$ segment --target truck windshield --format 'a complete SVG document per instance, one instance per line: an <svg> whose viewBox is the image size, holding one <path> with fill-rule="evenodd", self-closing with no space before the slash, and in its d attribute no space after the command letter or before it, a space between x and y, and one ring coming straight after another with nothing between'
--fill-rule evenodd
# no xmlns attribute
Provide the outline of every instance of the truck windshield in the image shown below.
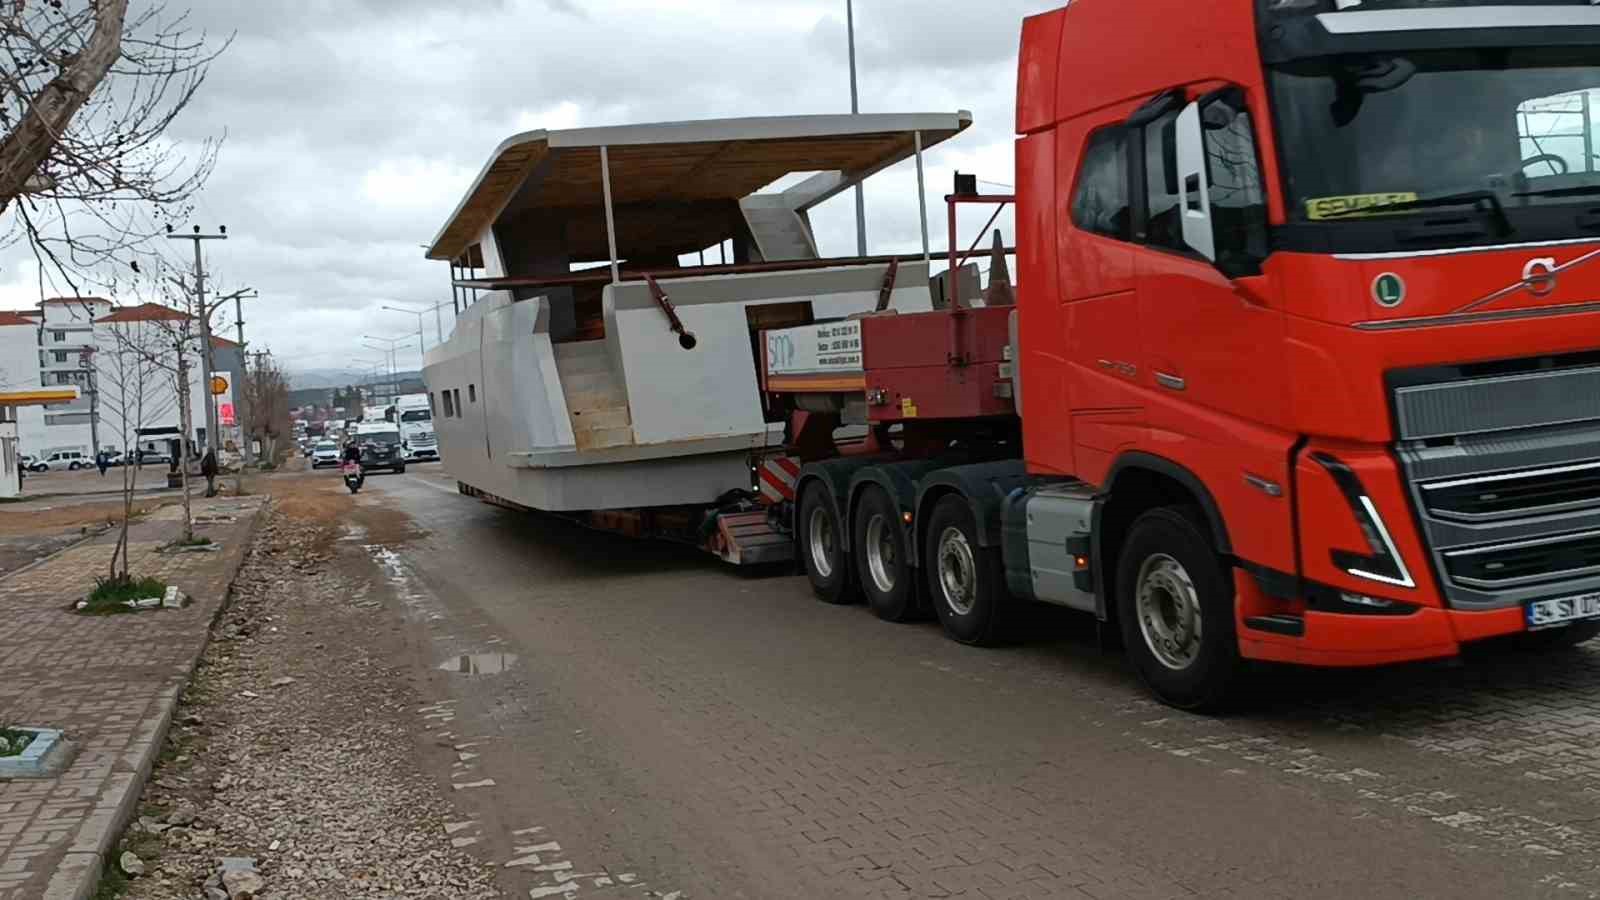
<svg viewBox="0 0 1600 900"><path fill-rule="evenodd" d="M370 443L380 445L395 445L400 443L400 436L398 431L375 431L361 434L359 439L365 443Z"/></svg>
<svg viewBox="0 0 1600 900"><path fill-rule="evenodd" d="M1454 50L1378 56L1321 58L1275 68L1271 76L1291 224L1334 224L1370 241L1394 243L1427 239L1427 224L1454 220L1438 237L1452 244L1545 240L1590 236L1595 228L1572 211L1571 204L1593 204L1600 195L1600 48L1503 48L1490 50ZM1482 236L1459 227L1463 218L1480 221Z"/></svg>
<svg viewBox="0 0 1600 900"><path fill-rule="evenodd" d="M431 414L429 410L424 409L406 411L402 413L401 420L408 423L413 422L422 422L431 421Z"/></svg>

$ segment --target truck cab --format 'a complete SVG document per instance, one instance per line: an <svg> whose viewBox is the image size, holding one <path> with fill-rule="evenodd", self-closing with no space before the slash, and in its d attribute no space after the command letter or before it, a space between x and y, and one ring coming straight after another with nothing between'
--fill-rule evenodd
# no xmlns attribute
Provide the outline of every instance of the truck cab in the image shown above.
<svg viewBox="0 0 1600 900"><path fill-rule="evenodd" d="M1132 651L1147 679L1179 698L1200 648L1198 574L1120 565L1134 523L1155 509L1181 510L1224 563L1232 620L1205 626L1236 641L1238 657L1340 667L1453 656L1465 642L1534 630L1556 644L1595 636L1600 595L1600 263L1600 172L1593 107L1600 99L1600 9L1587 2L1476 2L1472 0L1239 0L1221 5L1172 0L1080 0L1024 24L1017 115L1019 293L1017 357L1025 466L1031 478L1073 478L1098 489L1093 565L1112 618L1121 592L1133 595Z"/></svg>
<svg viewBox="0 0 1600 900"><path fill-rule="evenodd" d="M406 459L410 461L430 461L439 459L438 439L434 427L430 396L426 394L401 395L393 408L396 423L399 428Z"/></svg>

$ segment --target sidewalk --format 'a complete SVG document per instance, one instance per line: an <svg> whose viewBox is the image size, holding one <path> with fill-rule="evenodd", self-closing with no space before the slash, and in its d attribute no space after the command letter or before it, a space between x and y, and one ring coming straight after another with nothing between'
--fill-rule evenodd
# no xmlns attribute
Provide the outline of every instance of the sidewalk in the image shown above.
<svg viewBox="0 0 1600 900"><path fill-rule="evenodd" d="M131 572L175 584L194 600L188 608L103 617L81 617L67 611L106 569L117 535L114 531L64 551L0 582L0 714L18 725L62 728L78 750L70 768L56 779L0 781L0 900L79 900L93 894L105 858L134 811L174 711L250 542L262 497L196 499L194 514L233 517L234 521L196 527L222 546L221 552L156 554L156 549L180 534L182 508L169 506L134 524L130 536Z"/></svg>
<svg viewBox="0 0 1600 900"><path fill-rule="evenodd" d="M126 470L113 466L102 476L93 468L83 470L28 474L22 483L22 495L19 501L24 503L40 500L57 500L69 497L117 496L121 494ZM179 492L167 486L168 466L151 464L134 470L135 492L140 495L168 491ZM200 487L204 486L203 479L199 479Z"/></svg>

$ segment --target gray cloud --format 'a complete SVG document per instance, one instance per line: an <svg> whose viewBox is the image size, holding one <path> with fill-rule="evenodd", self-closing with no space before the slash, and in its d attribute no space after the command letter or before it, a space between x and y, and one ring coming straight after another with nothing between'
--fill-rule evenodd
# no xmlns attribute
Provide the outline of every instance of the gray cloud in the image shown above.
<svg viewBox="0 0 1600 900"><path fill-rule="evenodd" d="M482 0L445 5L423 0L196 0L190 21L214 35L236 38L171 136L185 146L227 132L219 165L195 209L196 222L228 225L232 240L207 248L220 285L257 287L263 296L247 314L253 344L269 346L292 367L324 366L371 354L356 347L360 333L403 333L414 321L378 309L383 304L428 305L449 297L446 267L422 260L422 252L499 140L530 127L844 111L848 106L843 0ZM858 0L856 7L864 111L973 110L975 128L929 155L929 203L938 204L957 165L999 182L1010 181L1015 52L1023 16L1059 5L1061 0L992 0L984 4L906 0ZM920 246L914 173L908 164L884 174L868 185L869 227L875 251L907 251ZM39 296L29 261L15 249L0 252L0 307L30 306ZM815 214L825 252L853 251L853 207L842 197ZM931 206L935 246L943 246L942 208ZM964 243L974 238L980 219L967 225Z"/></svg>

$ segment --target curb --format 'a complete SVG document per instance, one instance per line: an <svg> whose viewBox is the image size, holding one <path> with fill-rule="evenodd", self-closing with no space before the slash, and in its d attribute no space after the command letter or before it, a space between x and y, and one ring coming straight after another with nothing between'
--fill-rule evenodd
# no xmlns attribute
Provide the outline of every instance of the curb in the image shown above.
<svg viewBox="0 0 1600 900"><path fill-rule="evenodd" d="M200 660L210 645L216 625L231 606L235 581L250 553L249 546L271 501L271 495L262 495L263 499L250 518L249 527L243 538L245 548L227 576L227 586L196 650L186 661L186 669L181 682L162 694L156 718L142 725L135 772L118 777L121 781L97 804L94 814L86 820L48 883L42 900L90 900L97 890L104 869L112 857L117 843L135 816L140 798L152 774L157 757L175 718L178 700L188 687Z"/></svg>
<svg viewBox="0 0 1600 900"><path fill-rule="evenodd" d="M47 555L14 570L0 574L0 582L27 572L52 560L56 557L68 551L83 545L100 537L111 531L114 526L108 525L103 525Z"/></svg>

